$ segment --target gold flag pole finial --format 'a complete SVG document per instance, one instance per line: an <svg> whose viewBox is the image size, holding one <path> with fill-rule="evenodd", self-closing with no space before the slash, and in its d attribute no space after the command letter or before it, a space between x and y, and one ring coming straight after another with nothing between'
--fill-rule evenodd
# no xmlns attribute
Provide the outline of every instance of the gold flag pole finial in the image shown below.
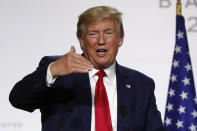
<svg viewBox="0 0 197 131"><path fill-rule="evenodd" d="M181 0L177 0L176 9L176 14L178 15L182 15L182 9Z"/></svg>

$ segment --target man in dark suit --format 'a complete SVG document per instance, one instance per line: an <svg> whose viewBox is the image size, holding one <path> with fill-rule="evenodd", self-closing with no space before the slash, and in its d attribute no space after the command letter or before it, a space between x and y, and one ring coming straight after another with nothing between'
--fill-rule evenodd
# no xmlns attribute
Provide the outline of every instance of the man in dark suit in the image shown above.
<svg viewBox="0 0 197 131"><path fill-rule="evenodd" d="M113 8L105 6L99 6L88 9L79 16L77 27L77 34L83 54L81 55L77 54L74 47L72 46L69 52L62 56L52 56L44 57L35 71L25 77L15 85L11 92L9 97L11 104L17 108L32 112L36 109L40 109L41 113L42 127L42 131L97 131L162 131L163 127L160 113L157 108L154 93L154 81L147 76L137 71L119 65L116 60L116 56L119 48L123 42L124 32L121 17L121 13L117 10Z"/></svg>

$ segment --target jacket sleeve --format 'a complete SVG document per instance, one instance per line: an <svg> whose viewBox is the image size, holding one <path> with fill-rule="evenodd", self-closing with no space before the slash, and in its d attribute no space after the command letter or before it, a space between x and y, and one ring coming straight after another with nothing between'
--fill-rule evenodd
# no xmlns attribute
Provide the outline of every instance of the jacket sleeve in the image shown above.
<svg viewBox="0 0 197 131"><path fill-rule="evenodd" d="M154 93L155 85L154 81L152 79L149 81L152 88L150 97L148 103L148 109L147 113L148 111L147 127L147 131L165 131L165 130L162 123L161 116L161 115L158 109L157 108L156 101Z"/></svg>
<svg viewBox="0 0 197 131"><path fill-rule="evenodd" d="M49 93L49 89L46 85L46 78L47 70L48 66L53 60L46 56L42 58L37 69L32 73L24 77L21 81L17 82L11 91L9 96L9 100L12 105L17 108L31 112L40 107L47 98Z"/></svg>

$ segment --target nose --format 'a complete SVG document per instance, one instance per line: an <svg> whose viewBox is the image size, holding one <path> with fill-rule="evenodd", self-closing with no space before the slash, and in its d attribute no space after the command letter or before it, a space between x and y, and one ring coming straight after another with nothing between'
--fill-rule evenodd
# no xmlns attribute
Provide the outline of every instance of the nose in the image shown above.
<svg viewBox="0 0 197 131"><path fill-rule="evenodd" d="M98 44L99 45L104 45L105 44L105 40L104 35L103 33L99 33Z"/></svg>

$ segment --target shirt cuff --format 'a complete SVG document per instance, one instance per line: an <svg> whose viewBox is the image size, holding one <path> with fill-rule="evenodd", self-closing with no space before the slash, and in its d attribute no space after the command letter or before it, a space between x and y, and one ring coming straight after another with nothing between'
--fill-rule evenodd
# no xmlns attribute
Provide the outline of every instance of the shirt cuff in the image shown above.
<svg viewBox="0 0 197 131"><path fill-rule="evenodd" d="M46 82L47 86L50 87L51 87L51 86L55 81L57 77L53 78L52 75L50 71L50 67L52 63L50 64L49 65L47 69Z"/></svg>

